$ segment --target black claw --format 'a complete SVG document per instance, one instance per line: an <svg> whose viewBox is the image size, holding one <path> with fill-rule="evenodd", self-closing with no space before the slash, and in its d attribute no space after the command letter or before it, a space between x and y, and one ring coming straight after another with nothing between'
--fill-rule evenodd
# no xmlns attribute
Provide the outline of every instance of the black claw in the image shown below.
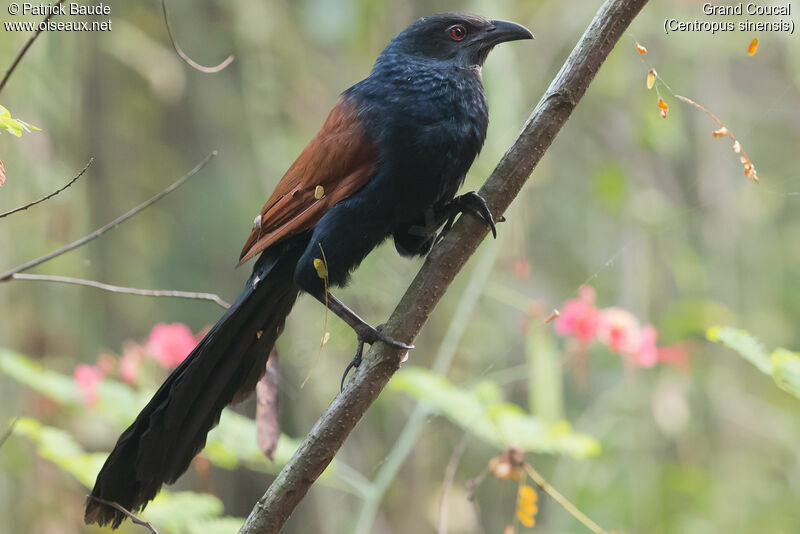
<svg viewBox="0 0 800 534"><path fill-rule="evenodd" d="M333 295L329 293L321 292L312 294L315 298L326 305L329 309L344 321L356 332L358 340L357 350L353 358L344 371L340 385L342 387L349 371L353 368L357 368L361 362L364 343L372 345L379 340L397 348L408 350L412 350L414 346L406 343L398 342L382 332L383 324L375 328L368 324Z"/></svg>
<svg viewBox="0 0 800 534"><path fill-rule="evenodd" d="M485 199L476 192L473 191L465 194L458 198L463 202L463 207L464 211L477 217L488 226L491 230L494 239L497 235L493 214L492 214Z"/></svg>
<svg viewBox="0 0 800 534"><path fill-rule="evenodd" d="M412 350L415 346L397 341L382 332L384 325L380 324L377 328L373 328L368 325L360 329L356 330L358 337L358 343L356 352L353 358L346 368L341 379L340 389L343 389L344 382L349 372L354 368L358 368L361 363L362 359L364 344L374 344L375 342L382 341L392 346L406 350Z"/></svg>
<svg viewBox="0 0 800 534"><path fill-rule="evenodd" d="M352 360L347 366L344 371L341 380L340 387L340 391L343 390L344 382L351 369L357 368L361 365L364 344L365 342L360 338L359 338L356 352Z"/></svg>
<svg viewBox="0 0 800 534"><path fill-rule="evenodd" d="M451 206L453 211L440 232L436 239L436 244L448 233L452 226L456 216L460 213L467 213L477 218L490 228L493 238L497 238L497 233L495 225L495 220L484 198L476 192L472 191L453 199ZM504 220L502 217L497 221Z"/></svg>

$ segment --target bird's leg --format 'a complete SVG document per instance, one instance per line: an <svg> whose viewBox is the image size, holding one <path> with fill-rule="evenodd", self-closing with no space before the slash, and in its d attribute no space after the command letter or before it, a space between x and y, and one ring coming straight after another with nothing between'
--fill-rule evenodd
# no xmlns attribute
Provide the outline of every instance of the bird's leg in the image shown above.
<svg viewBox="0 0 800 534"><path fill-rule="evenodd" d="M457 215L461 213L467 213L474 216L489 227L494 238L496 238L497 234L495 224L495 219L484 198L475 191L471 191L455 198L446 205L444 209L444 214L447 218L446 222L439 234L437 238L437 242L443 238L451 228ZM501 217L498 222L505 220Z"/></svg>
<svg viewBox="0 0 800 534"><path fill-rule="evenodd" d="M361 362L364 344L373 344L378 341L381 341L395 347L407 350L411 350L415 346L400 342L381 332L381 326L373 327L367 323L343 303L329 292L326 297L324 293L321 295L314 294L315 298L324 304L354 330L358 338L358 343L356 352L350 364L348 364L342 377L342 387L348 372L353 368L358 368Z"/></svg>

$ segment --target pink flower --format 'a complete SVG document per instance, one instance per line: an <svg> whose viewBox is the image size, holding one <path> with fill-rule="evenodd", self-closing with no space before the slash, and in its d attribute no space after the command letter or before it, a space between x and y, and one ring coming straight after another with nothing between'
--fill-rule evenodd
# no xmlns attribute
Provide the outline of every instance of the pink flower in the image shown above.
<svg viewBox="0 0 800 534"><path fill-rule="evenodd" d="M120 376L123 381L129 384L135 384L138 378L140 365L144 358L144 348L139 344L132 342L125 343L125 350L120 359Z"/></svg>
<svg viewBox="0 0 800 534"><path fill-rule="evenodd" d="M147 344L148 349L162 366L169 369L177 367L188 355L194 348L197 343L190 330L187 326L181 323L168 324L160 323L154 326L150 334Z"/></svg>
<svg viewBox="0 0 800 534"><path fill-rule="evenodd" d="M527 259L523 258L519 258L514 260L512 269L514 277L523 280L530 278L531 270L531 264Z"/></svg>
<svg viewBox="0 0 800 534"><path fill-rule="evenodd" d="M600 310L597 331L597 339L607 345L612 352L619 354L634 354L640 347L641 335L639 321L633 314L626 310L616 307L611 307Z"/></svg>
<svg viewBox="0 0 800 534"><path fill-rule="evenodd" d="M595 306L596 293L591 286L582 286L579 290L579 297L566 302L555 326L556 334L563 336L571 336L579 341L581 351L585 350L592 341L596 340L607 346L609 350L625 358L636 366L650 368L659 362L668 363L684 369L688 369L688 347L684 344L667 347L657 347L658 332L653 325L642 326L637 318L629 311L619 307L611 307L598 310Z"/></svg>
<svg viewBox="0 0 800 534"><path fill-rule="evenodd" d="M565 303L555 326L556 333L561 336L573 336L585 345L591 342L597 334L598 320L598 311L595 307L595 290L590 286L581 286L578 299L569 300Z"/></svg>
<svg viewBox="0 0 800 534"><path fill-rule="evenodd" d="M85 364L79 364L75 369L73 378L77 386L81 391L83 395L85 404L93 406L98 402L99 398L97 387L102 378L102 373L97 367Z"/></svg>
<svg viewBox="0 0 800 534"><path fill-rule="evenodd" d="M658 334L655 328L651 325L647 325L640 331L640 344L638 348L633 354L632 360L634 364L643 367L653 367L659 360L659 350L656 344Z"/></svg>
<svg viewBox="0 0 800 534"><path fill-rule="evenodd" d="M684 371L689 372L689 344L685 342L664 347L660 347L657 349L658 357L658 361L664 363L672 365Z"/></svg>
<svg viewBox="0 0 800 534"><path fill-rule="evenodd" d="M96 366L97 368L104 377L111 374L116 364L116 360L111 354L107 353L101 353L98 358Z"/></svg>

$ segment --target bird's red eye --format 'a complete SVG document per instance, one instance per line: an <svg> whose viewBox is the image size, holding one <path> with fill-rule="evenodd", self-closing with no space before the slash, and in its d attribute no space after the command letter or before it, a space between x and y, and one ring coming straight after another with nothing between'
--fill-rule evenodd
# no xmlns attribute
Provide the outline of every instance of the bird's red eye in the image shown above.
<svg viewBox="0 0 800 534"><path fill-rule="evenodd" d="M452 39L456 41L460 41L463 40L467 33L465 27L462 25L454 25L448 29L449 34Z"/></svg>

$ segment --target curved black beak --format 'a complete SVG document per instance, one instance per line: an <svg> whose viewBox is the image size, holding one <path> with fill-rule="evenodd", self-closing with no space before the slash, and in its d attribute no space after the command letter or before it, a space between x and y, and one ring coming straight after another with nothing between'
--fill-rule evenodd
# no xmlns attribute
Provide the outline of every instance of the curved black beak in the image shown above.
<svg viewBox="0 0 800 534"><path fill-rule="evenodd" d="M513 22L502 20L492 20L491 25L486 31L484 41L492 46L504 42L528 39L534 39L534 35L530 30L523 26Z"/></svg>

